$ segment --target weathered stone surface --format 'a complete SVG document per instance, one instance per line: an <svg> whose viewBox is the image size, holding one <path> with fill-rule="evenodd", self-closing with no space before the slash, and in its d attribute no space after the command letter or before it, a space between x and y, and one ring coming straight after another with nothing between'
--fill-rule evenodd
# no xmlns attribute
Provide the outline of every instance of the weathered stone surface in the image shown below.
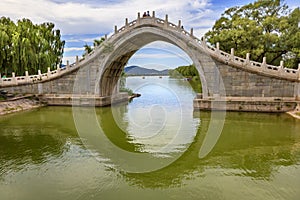
<svg viewBox="0 0 300 200"><path fill-rule="evenodd" d="M229 111L233 111L254 112L286 112L291 111L295 109L297 105L297 102L291 101L278 100L272 99L274 100L266 99L237 99L231 100L225 99L227 100L203 99L195 99L194 102L194 106L195 110L224 110L224 105L226 105L226 110Z"/></svg>

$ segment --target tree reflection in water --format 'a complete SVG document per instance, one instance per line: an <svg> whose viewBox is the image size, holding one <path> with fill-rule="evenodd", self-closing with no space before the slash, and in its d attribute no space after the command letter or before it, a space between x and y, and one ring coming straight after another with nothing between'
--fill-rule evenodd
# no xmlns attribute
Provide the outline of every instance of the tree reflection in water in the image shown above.
<svg viewBox="0 0 300 200"><path fill-rule="evenodd" d="M254 113L228 113L222 134L213 150L208 156L203 159L198 159L198 154L204 139L210 120L210 112L201 112L200 123L197 134L193 141L179 159L162 169L147 173L129 173L115 170L111 165L107 169L121 174L128 184L137 186L141 188L173 188L180 187L190 180L207 178L212 171L217 173L221 176L235 176L248 177L257 180L272 180L272 177L277 173L279 168L283 166L292 166L299 165L300 161L300 124L293 119L286 115L252 114ZM34 111L16 115L3 117L0 122L1 127L0 142L0 167L1 177L5 176L12 171L24 170L28 165L33 165L40 166L54 158L59 159L65 152L69 151L69 142L86 152L86 147L82 145L80 139L77 134L72 117L71 108L59 108L44 108L39 111ZM112 113L106 109L97 109L97 115L102 115L101 119L108 138L116 145L128 151L137 151L142 144L136 144L117 128L113 121ZM91 157L101 155L88 155Z"/></svg>

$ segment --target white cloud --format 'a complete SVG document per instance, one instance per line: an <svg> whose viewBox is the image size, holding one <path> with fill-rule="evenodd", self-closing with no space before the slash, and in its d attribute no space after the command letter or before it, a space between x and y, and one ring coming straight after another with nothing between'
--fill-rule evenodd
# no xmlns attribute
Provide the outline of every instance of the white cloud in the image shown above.
<svg viewBox="0 0 300 200"><path fill-rule="evenodd" d="M137 53L133 55L130 59L153 59L151 60L157 59L155 60L164 59L178 59L183 60L189 62L191 60L188 55L183 52L181 52L171 53L167 51L163 51L160 53Z"/></svg>
<svg viewBox="0 0 300 200"><path fill-rule="evenodd" d="M78 51L84 51L84 47L72 47L68 48L64 48L64 52Z"/></svg>
<svg viewBox="0 0 300 200"><path fill-rule="evenodd" d="M83 38L73 39L67 39L68 42L84 42L89 43L95 41L93 40L97 38L95 37L91 38L87 38L81 37Z"/></svg>
<svg viewBox="0 0 300 200"><path fill-rule="evenodd" d="M153 54L141 53L137 53L135 54L130 58L135 59L143 59L147 58L156 59L174 58L177 58L177 55L167 54L163 53L159 54Z"/></svg>
<svg viewBox="0 0 300 200"><path fill-rule="evenodd" d="M155 49L164 49L164 50L172 52L173 51L175 51L179 48L174 45L166 42L159 41L154 42L150 43L143 47L145 48L152 49L150 48Z"/></svg>
<svg viewBox="0 0 300 200"><path fill-rule="evenodd" d="M71 63L75 63L76 59L76 56L64 56L62 61L63 63L67 63L68 60L71 65Z"/></svg>
<svg viewBox="0 0 300 200"><path fill-rule="evenodd" d="M143 59L147 58L158 59L163 59L167 58L172 59L170 58L176 59L174 58L184 60L189 62L190 60L189 56L182 50L178 47L172 44L165 42L159 41L155 41L157 42L153 42L143 47L142 50L137 51L132 57L132 59Z"/></svg>
<svg viewBox="0 0 300 200"><path fill-rule="evenodd" d="M161 70L170 69L170 66L166 64L156 63L147 63L142 65L143 68L152 69Z"/></svg>
<svg viewBox="0 0 300 200"><path fill-rule="evenodd" d="M97 33L108 33L112 31L115 24L121 27L124 23L124 18L127 17L130 21L136 19L137 12L142 12L146 10L156 10L157 16L164 18L164 14L169 14L170 20L175 22L179 19L187 23L192 20L204 17L210 4L208 0L190 0L186 1L178 0L154 0L150 1L142 0L125 0L118 3L105 3L102 0L97 7L96 3L90 4L84 2L73 2L59 3L48 0L0 0L0 12L2 15L11 17L12 19L29 18L36 23L48 21L54 22L63 34Z"/></svg>
<svg viewBox="0 0 300 200"><path fill-rule="evenodd" d="M175 45L164 42L154 42L149 44L145 46L140 50L135 53L130 59L128 62L128 66L131 65L136 65L151 69L157 69L159 70L169 68L175 68L181 65L187 65L192 63L192 61L186 53Z"/></svg>
<svg viewBox="0 0 300 200"><path fill-rule="evenodd" d="M131 21L137 19L137 12L142 12L149 10L152 15L152 10L156 10L156 17L164 18L167 13L170 21L176 24L180 18L187 31L192 25L195 29L194 34L204 33L202 26L210 26L214 23L206 17L211 14L209 0L189 0L185 1L179 0L154 0L150 1L142 0L123 0L115 1L95 0L91 1L75 0L70 1L60 0L0 0L0 11L1 15L9 17L14 20L22 18L29 18L35 23L42 23L48 21L53 22L61 31L66 41L66 46L63 61L65 64L68 59L71 63L75 61L75 54L81 55L84 50L83 45L86 43L91 43L96 39L105 34L111 35L114 25L123 26L126 17ZM155 54L135 54L136 58L146 57L172 59L177 56L182 60L190 59L170 45L162 42L151 45L147 45L147 48L160 49L161 51ZM202 23L198 24L199 19ZM95 37L90 35L94 33ZM73 37L68 35L73 35Z"/></svg>
<svg viewBox="0 0 300 200"><path fill-rule="evenodd" d="M137 19L137 12L143 12L148 10L152 13L154 9L156 12L156 17L165 18L165 14L168 14L170 22L177 24L179 18L187 31L194 26L194 33L203 35L209 27L213 25L216 13L210 10L210 0L154 0L150 1L146 0L121 0L115 1L95 0L91 1L75 0L70 1L66 0L0 0L0 12L2 16L7 16L14 20L22 18L29 18L35 23L41 23L48 21L55 23L56 27L60 29L65 38L67 43L64 51L65 53L63 60L64 64L68 59L72 64L75 60L75 54L82 55L78 51L84 51L83 47L84 43L92 43L94 39L99 38L104 34L111 34L113 30L114 25L123 26L126 16L131 21ZM143 50L152 49L148 51L139 52L132 57L132 60L138 60L146 59L150 60L156 58L170 60L176 60L175 58L184 61L190 60L186 54L173 45L167 43L159 42L147 45ZM95 36L90 35L88 34L94 34ZM69 34L75 36L68 36ZM195 35L199 37L202 35Z"/></svg>

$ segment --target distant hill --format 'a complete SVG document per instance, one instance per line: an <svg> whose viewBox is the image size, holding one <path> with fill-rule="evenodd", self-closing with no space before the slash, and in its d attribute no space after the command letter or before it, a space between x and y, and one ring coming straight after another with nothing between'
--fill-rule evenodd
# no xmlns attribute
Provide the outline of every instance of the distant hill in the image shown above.
<svg viewBox="0 0 300 200"><path fill-rule="evenodd" d="M168 69L160 71L159 70L143 68L138 66L127 66L129 67L125 67L124 72L128 75L136 76L141 75L147 76L156 75L167 75L169 74L169 70Z"/></svg>

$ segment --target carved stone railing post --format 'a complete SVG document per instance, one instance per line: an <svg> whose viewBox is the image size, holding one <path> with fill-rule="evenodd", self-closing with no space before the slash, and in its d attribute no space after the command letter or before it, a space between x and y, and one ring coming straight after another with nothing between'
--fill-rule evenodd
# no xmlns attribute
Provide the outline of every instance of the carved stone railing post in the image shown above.
<svg viewBox="0 0 300 200"><path fill-rule="evenodd" d="M77 54L76 56L76 65L80 64L79 63L79 58Z"/></svg>
<svg viewBox="0 0 300 200"><path fill-rule="evenodd" d="M298 83L298 91L296 97L297 100L300 100L300 83L299 81ZM300 62L298 65L298 70L297 72L298 76L297 74L298 79L300 82Z"/></svg>
<svg viewBox="0 0 300 200"><path fill-rule="evenodd" d="M234 55L235 57L234 53L235 55L234 48L231 48L231 53L230 60L234 61Z"/></svg>
<svg viewBox="0 0 300 200"><path fill-rule="evenodd" d="M190 33L190 34L193 38L194 35L193 34L193 28L191 28Z"/></svg>
<svg viewBox="0 0 300 200"><path fill-rule="evenodd" d="M138 26L140 23L141 17L140 16L140 12L138 12L137 23Z"/></svg>
<svg viewBox="0 0 300 200"><path fill-rule="evenodd" d="M207 48L206 39L204 35L201 39L201 43L204 48Z"/></svg>
<svg viewBox="0 0 300 200"><path fill-rule="evenodd" d="M61 69L60 70L60 65L58 63L57 68L57 74L59 74ZM67 60L67 62L68 62L68 61Z"/></svg>
<svg viewBox="0 0 300 200"><path fill-rule="evenodd" d="M15 72L12 72L12 82L15 84L17 84L17 80L15 76Z"/></svg>
<svg viewBox="0 0 300 200"><path fill-rule="evenodd" d="M152 23L155 24L157 23L155 15L155 11L152 11Z"/></svg>
<svg viewBox="0 0 300 200"><path fill-rule="evenodd" d="M168 18L168 15L165 16L165 21L164 26L166 29L169 25Z"/></svg>
<svg viewBox="0 0 300 200"><path fill-rule="evenodd" d="M300 62L298 65L298 72L297 70L298 76L298 80L300 80Z"/></svg>
<svg viewBox="0 0 300 200"><path fill-rule="evenodd" d="M279 65L280 71L282 74L284 71L284 61L282 59L280 62L280 67Z"/></svg>
<svg viewBox="0 0 300 200"><path fill-rule="evenodd" d="M126 18L125 21L125 26L127 29L128 25L128 18Z"/></svg>
<svg viewBox="0 0 300 200"><path fill-rule="evenodd" d="M38 75L39 79L42 79L41 72L40 68L38 71Z"/></svg>
<svg viewBox="0 0 300 200"><path fill-rule="evenodd" d="M246 64L250 64L250 53L247 53L246 56Z"/></svg>
<svg viewBox="0 0 300 200"><path fill-rule="evenodd" d="M284 61L282 59L280 62L280 67L283 68L284 68Z"/></svg>
<svg viewBox="0 0 300 200"><path fill-rule="evenodd" d="M115 25L114 29L114 33L117 34L118 29L117 31L117 25Z"/></svg>
<svg viewBox="0 0 300 200"><path fill-rule="evenodd" d="M220 54L220 43L218 41L216 44L216 53L219 54Z"/></svg>
<svg viewBox="0 0 300 200"><path fill-rule="evenodd" d="M178 28L181 29L181 20L179 20L178 23Z"/></svg>
<svg viewBox="0 0 300 200"><path fill-rule="evenodd" d="M266 57L263 57L262 68L262 70L267 70L267 66Z"/></svg>
<svg viewBox="0 0 300 200"><path fill-rule="evenodd" d="M267 58L265 57L263 57L263 62L262 63L263 65L267 65Z"/></svg>
<svg viewBox="0 0 300 200"><path fill-rule="evenodd" d="M89 55L87 48L84 53L85 58L87 55L88 57L88 53Z"/></svg>
<svg viewBox="0 0 300 200"><path fill-rule="evenodd" d="M25 78L26 82L27 82L31 81L29 79L29 75L28 71L25 71Z"/></svg>
<svg viewBox="0 0 300 200"><path fill-rule="evenodd" d="M66 69L69 70L70 66L69 61L68 59L67 62Z"/></svg>
<svg viewBox="0 0 300 200"><path fill-rule="evenodd" d="M47 69L47 77L49 78L51 75L51 71L49 66Z"/></svg>

